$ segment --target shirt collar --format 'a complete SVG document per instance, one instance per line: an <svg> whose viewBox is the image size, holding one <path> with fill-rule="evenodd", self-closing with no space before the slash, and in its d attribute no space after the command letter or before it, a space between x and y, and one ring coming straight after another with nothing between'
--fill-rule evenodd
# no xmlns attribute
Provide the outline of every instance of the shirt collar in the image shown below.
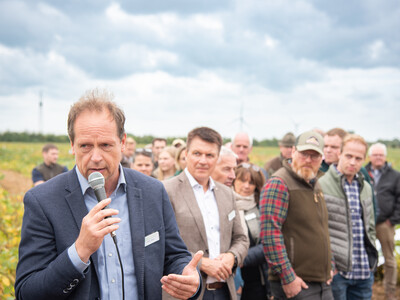
<svg viewBox="0 0 400 300"><path fill-rule="evenodd" d="M201 187L202 187L190 173L187 169L186 167L184 170L184 171L189 180L189 182L192 187L192 188ZM213 191L215 187L215 183L211 177L209 177L209 190Z"/></svg>
<svg viewBox="0 0 400 300"><path fill-rule="evenodd" d="M334 164L334 168L337 173L337 174L342 175L343 175L337 168L337 164ZM356 173L353 179L358 179L359 177L359 173ZM347 182L347 179L346 180Z"/></svg>
<svg viewBox="0 0 400 300"><path fill-rule="evenodd" d="M89 188L91 188L90 184L89 184L87 179L81 174L78 168L77 166L75 169L81 189L82 193L83 196L86 193ZM121 185L126 193L126 182L122 166L120 164L119 166L119 176L117 186L115 190L118 190Z"/></svg>

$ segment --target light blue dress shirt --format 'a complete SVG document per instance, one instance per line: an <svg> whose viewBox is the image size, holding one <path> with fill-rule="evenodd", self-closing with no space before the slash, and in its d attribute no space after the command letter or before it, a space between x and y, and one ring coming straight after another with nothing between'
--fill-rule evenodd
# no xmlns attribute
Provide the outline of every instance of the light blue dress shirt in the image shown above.
<svg viewBox="0 0 400 300"><path fill-rule="evenodd" d="M110 196L112 200L108 207L119 210L119 214L115 216L121 218L119 225L119 229L116 231L118 247L120 252L124 271L125 299L130 300L134 300L138 299L137 282L135 272L132 249L132 244L129 215L126 191L126 183L122 167L119 166L120 175L117 186ZM97 251L98 271L101 299L111 300L122 299L122 281L120 265L115 245L110 235L107 235ZM86 206L89 212L98 202L93 191L86 179L79 171L76 167L76 171ZM74 243L68 250L69 257L78 271L82 272L90 265L90 260L88 263L82 262L77 253Z"/></svg>

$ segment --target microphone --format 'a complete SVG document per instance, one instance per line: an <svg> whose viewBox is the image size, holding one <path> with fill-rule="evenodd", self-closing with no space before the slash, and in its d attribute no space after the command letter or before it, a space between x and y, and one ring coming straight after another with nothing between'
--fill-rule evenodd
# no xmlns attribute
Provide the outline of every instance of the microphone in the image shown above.
<svg viewBox="0 0 400 300"><path fill-rule="evenodd" d="M96 197L98 202L103 201L101 200L107 199L105 188L104 189L105 180L103 176L100 172L94 172L90 174L88 178L88 182L94 191ZM111 235L113 238L117 235L116 234L114 230L112 233L111 231ZM108 206L104 207L108 209Z"/></svg>

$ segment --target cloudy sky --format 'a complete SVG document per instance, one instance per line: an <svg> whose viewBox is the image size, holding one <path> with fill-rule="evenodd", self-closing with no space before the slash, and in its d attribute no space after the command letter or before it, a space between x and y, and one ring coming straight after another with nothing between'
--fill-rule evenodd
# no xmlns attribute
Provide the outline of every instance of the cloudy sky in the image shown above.
<svg viewBox="0 0 400 300"><path fill-rule="evenodd" d="M40 1L0 0L0 132L8 130L65 134L67 114L70 106L86 91L93 88L106 88L114 94L115 100L124 110L127 116L126 131L135 135L184 136L193 128L202 125L214 128L227 138L242 128L258 139L281 137L288 131L298 133L316 127L326 130L337 126L359 133L368 140L400 138L400 3L396 0L341 0L331 1L309 0L248 0L244 1L214 0L168 0L146 1L65 0ZM43 100L42 115L39 110L40 93Z"/></svg>

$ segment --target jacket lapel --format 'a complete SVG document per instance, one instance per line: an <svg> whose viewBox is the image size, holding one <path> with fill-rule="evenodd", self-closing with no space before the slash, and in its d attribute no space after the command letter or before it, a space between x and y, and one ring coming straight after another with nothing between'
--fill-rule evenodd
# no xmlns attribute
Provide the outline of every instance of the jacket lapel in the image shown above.
<svg viewBox="0 0 400 300"><path fill-rule="evenodd" d="M69 172L68 181L65 186L66 194L65 198L69 206L74 219L77 226L78 235L81 228L82 220L88 213L87 207L86 207L77 175L76 174L76 166ZM97 252L94 252L91 256L91 260L95 267L96 272L98 271Z"/></svg>
<svg viewBox="0 0 400 300"><path fill-rule="evenodd" d="M178 188L180 195L185 202L191 213L202 238L204 243L208 248L207 236L204 222L202 214L197 202L192 186L190 184L189 180L184 172L182 172L180 178L180 186Z"/></svg>
<svg viewBox="0 0 400 300"><path fill-rule="evenodd" d="M144 247L145 234L144 227L145 222L143 212L143 204L142 193L141 189L136 187L137 185L136 181L130 172L124 172L127 183L127 195L129 214L131 235L132 243L132 247L135 270L136 277L137 281L138 293L140 299L144 297Z"/></svg>
<svg viewBox="0 0 400 300"><path fill-rule="evenodd" d="M228 227L230 222L228 220L228 214L232 212L226 212L226 208L224 205L224 195L218 187L217 185L214 190L214 193L216 200L218 208L219 217L220 223L219 221L220 231L220 250L222 254L222 249L225 249L226 239L227 236L230 239L230 235L226 236L229 232Z"/></svg>

